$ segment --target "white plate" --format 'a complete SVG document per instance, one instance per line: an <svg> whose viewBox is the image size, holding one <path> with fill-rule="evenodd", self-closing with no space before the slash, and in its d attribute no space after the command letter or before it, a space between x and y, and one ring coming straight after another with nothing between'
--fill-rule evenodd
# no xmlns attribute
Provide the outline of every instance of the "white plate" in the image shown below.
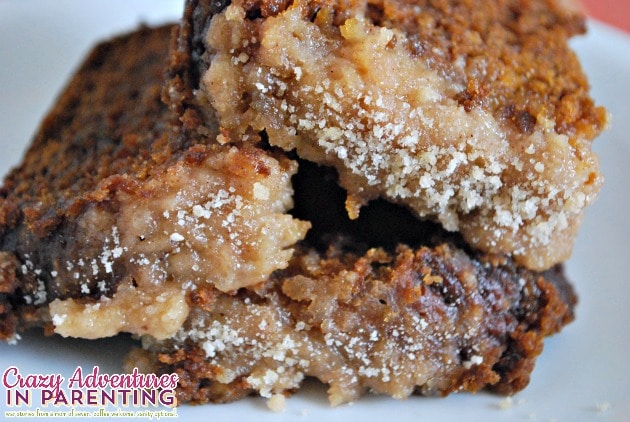
<svg viewBox="0 0 630 422"><path fill-rule="evenodd" d="M573 42L593 85L593 94L598 103L606 105L614 116L612 128L595 142L607 180L598 202L589 210L567 269L580 297L576 321L560 334L546 341L545 350L538 360L529 387L514 397L510 408L505 408L505 399L488 394L462 394L441 398L414 397L402 402L383 397L368 397L354 404L331 409L327 405L324 389L315 385L288 400L286 412L277 415L267 410L264 400L254 398L228 405L184 406L178 409L181 421L195 416L210 420L247 416L262 420L367 420L381 419L457 421L461 420L608 421L628 420L630 413L630 328L628 323L630 296L627 275L630 270L630 222L628 218L630 175L630 37L592 21L590 34ZM95 2L72 0L5 1L0 1L0 174L17 164L40 120L82 58L97 40L134 27L140 22L156 23L176 19L181 11L181 1L122 0ZM46 338L37 333L28 333L15 347L0 343L0 370L16 364L22 373L60 373L67 378L78 365L88 369L98 364L103 372L120 372L121 357L128 347L129 338L89 341ZM6 410L5 389L0 385L0 419Z"/></svg>

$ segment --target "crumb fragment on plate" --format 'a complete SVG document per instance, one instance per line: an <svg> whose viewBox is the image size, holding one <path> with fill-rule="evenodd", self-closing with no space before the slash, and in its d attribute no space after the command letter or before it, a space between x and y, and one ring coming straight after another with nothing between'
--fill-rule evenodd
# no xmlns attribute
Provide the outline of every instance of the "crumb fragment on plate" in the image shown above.
<svg viewBox="0 0 630 422"><path fill-rule="evenodd" d="M286 411L286 399L284 395L280 393L274 394L267 400L267 407L274 412L279 413Z"/></svg>

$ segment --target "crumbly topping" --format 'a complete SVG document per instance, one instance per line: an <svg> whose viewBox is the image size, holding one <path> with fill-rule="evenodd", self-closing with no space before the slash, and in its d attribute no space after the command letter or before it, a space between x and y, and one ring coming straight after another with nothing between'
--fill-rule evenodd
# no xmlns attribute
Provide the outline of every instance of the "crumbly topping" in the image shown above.
<svg viewBox="0 0 630 422"><path fill-rule="evenodd" d="M267 402L267 405L269 408L271 410L278 413L283 411L286 410L286 399L284 395L282 394L275 394L271 396Z"/></svg>
<svg viewBox="0 0 630 422"><path fill-rule="evenodd" d="M195 285L209 283L223 291L230 291L260 283L274 270L285 267L292 254L291 246L305 235L309 225L293 218L285 212L292 207L292 191L290 179L297 167L288 160L277 160L258 150L240 150L235 147L228 147L209 155L203 165L198 167L176 166L163 178L152 181L146 189L152 199L139 204L130 203L122 209L120 218L124 228L123 243L134 252L133 262L156 274L163 271L182 285L189 283Z"/></svg>
<svg viewBox="0 0 630 422"><path fill-rule="evenodd" d="M557 123L544 114L535 117L525 133L484 107L466 107L457 96L468 87L429 67L410 52L408 35L398 30L379 26L362 16L346 19L338 27L330 25L326 12L319 13L312 23L308 18L306 7L302 1L265 20L248 20L240 2L236 1L213 18L206 39L212 62L201 83L216 110L222 127L229 129L234 141L250 130L266 130L270 143L288 150L296 149L300 157L338 168L341 185L348 191L348 211L355 217L362 205L378 196L411 207L419 216L438 220L450 231L460 230L470 245L491 253L513 254L520 263L534 269L543 269L567 258L584 209L596 196L602 181L596 159L581 134L573 138L556 130Z"/></svg>
<svg viewBox="0 0 630 422"><path fill-rule="evenodd" d="M242 150L235 147L226 147L212 152L199 166L176 164L164 175L151 179L143 188L142 200L124 193L119 193L119 212L114 216L105 211L85 212L81 226L92 227L97 234L103 221L116 221L105 237L99 258L83 257L57 270L61 275L73 277L79 281L81 294L108 293L107 280L115 277L122 278L114 295L104 295L94 304L83 304L72 299L53 301L50 306L55 331L62 335L89 338L105 337L124 331L140 335L149 334L159 339L170 337L181 327L190 310L185 300L186 292L201 286L212 285L221 291L233 291L262 282L275 270L285 268L293 253L291 246L304 237L309 224L292 218L286 212L292 205L292 191L290 180L296 165L288 160L279 161L259 150Z"/></svg>
<svg viewBox="0 0 630 422"><path fill-rule="evenodd" d="M73 299L61 300L57 299L50 303L49 308L56 333L65 336L92 339L112 336L122 332L127 332L140 335L149 334L159 339L167 338L179 329L188 315L189 309L185 297L185 291L173 283L157 286L152 289L135 287L129 282L120 285L113 298L103 297L97 302L92 304L85 304Z"/></svg>
<svg viewBox="0 0 630 422"><path fill-rule="evenodd" d="M333 406L354 400L364 386L378 386L379 390L390 391L394 397L403 398L411 392L407 389L397 390L400 384L408 383L410 374L427 379L415 380L421 385L428 381L435 361L428 351L429 344L438 342L444 350L458 349L457 339L472 340L480 333L472 326L461 338L454 325L441 323L439 329L418 314L410 313L386 323L386 328L372 325L372 321L363 321L364 327L357 328L351 333L336 323L334 316L314 315L316 319L325 318L321 337L313 335L302 320L287 326L290 317L285 310L254 304L248 300L236 301L222 297L214 306L211 314L194 310L187 326L182 328L173 339L178 345L191 341L203 349L210 364L220 368L218 381L227 384L251 370L245 381L262 396L270 399L276 394L299 386L306 373L331 380L330 399ZM313 295L315 281L301 275L286 281L283 290L294 299L303 300ZM455 368L460 364L467 370L483 363L483 358L473 354L468 361L462 362L451 360L440 362L443 368ZM325 293L314 306L321 307L324 312L335 312ZM348 272L339 276L358 283L359 274ZM319 365L320 360L330 362L325 368ZM456 351L455 355L462 355L465 351ZM476 344L471 350L480 351Z"/></svg>
<svg viewBox="0 0 630 422"><path fill-rule="evenodd" d="M314 377L329 385L328 394L332 406L350 402L370 391L402 399L416 391L428 395L464 390L475 391L489 385L501 386L501 371L515 369L516 379L508 374L505 379L521 388L528 382L522 371L531 371L531 361L518 357L520 352L538 354L537 332L524 327L529 324L539 325L512 313L538 306L535 297L544 291L543 277L504 267L474 264L465 253L445 246L431 250L423 248L414 252L404 247L399 248L395 260L383 250L371 249L362 258L342 253L332 246L327 259L312 250L299 248L288 268L274 273L256 292L244 291L231 295L200 291L196 297L199 305L192 310L186 323L172 338L160 342L148 336L143 337L143 347L156 355L158 360L167 365L163 370L182 370L192 378L183 389L194 391L196 400L229 400L253 391L267 398L297 389L305 377ZM566 312L566 306L559 303L555 310ZM555 325L546 319L547 329ZM203 298L211 296L207 307Z"/></svg>
<svg viewBox="0 0 630 422"><path fill-rule="evenodd" d="M188 326L181 329L173 338L178 343L182 344L187 340L195 341L203 349L209 363L223 367L218 377L221 383L229 384L259 361L264 360L270 363L265 369L251 372L246 381L264 397L272 398L274 394L299 386L304 377L303 370L311 362L300 356L302 350L306 349L313 353L312 346L304 342L305 336L284 329L284 325L277 314L264 307L259 307L251 303L232 307L222 318L215 318L198 311L194 311ZM224 307L230 305L230 301L223 301L217 305L218 310ZM242 363L238 365L230 364L237 361ZM262 325L264 330L257 329Z"/></svg>

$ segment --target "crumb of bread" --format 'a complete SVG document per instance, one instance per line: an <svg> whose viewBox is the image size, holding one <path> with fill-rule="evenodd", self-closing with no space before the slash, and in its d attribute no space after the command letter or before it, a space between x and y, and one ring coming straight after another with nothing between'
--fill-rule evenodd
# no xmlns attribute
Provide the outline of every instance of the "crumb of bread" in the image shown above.
<svg viewBox="0 0 630 422"><path fill-rule="evenodd" d="M498 405L499 409L504 410L506 410L512 408L514 405L514 401L512 397L510 396L508 396L500 401Z"/></svg>
<svg viewBox="0 0 630 422"><path fill-rule="evenodd" d="M278 413L282 412L286 410L286 399L284 395L282 394L274 394L267 400L267 404L268 408L274 412Z"/></svg>
<svg viewBox="0 0 630 422"><path fill-rule="evenodd" d="M22 337L19 334L15 333L12 337L7 340L7 344L10 345L17 345L19 341L20 341Z"/></svg>

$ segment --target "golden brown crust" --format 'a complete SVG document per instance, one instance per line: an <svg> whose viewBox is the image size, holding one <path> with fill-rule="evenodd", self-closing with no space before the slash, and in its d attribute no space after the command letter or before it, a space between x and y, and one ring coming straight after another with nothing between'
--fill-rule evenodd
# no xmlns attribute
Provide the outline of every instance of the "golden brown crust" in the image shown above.
<svg viewBox="0 0 630 422"><path fill-rule="evenodd" d="M594 138L605 125L606 115L603 108L595 106L588 92L589 88L587 80L574 53L567 46L568 37L585 32L584 17L561 6L557 1L551 0L462 2L449 0L437 1L409 1L397 2L388 0L375 4L378 18L384 26L401 28L412 40L410 48L430 66L443 72L451 79L466 86L456 97L468 110L476 107L489 108L495 116L509 120L522 132L531 132L538 116L544 115L556 122L556 131L573 137ZM466 63L463 69L454 66L454 60L464 56ZM417 5L424 11L418 15L411 12Z"/></svg>
<svg viewBox="0 0 630 422"><path fill-rule="evenodd" d="M468 110L476 107L489 108L495 116L510 121L522 132L530 132L537 116L543 115L556 122L557 131L575 138L594 139L607 123L606 110L595 105L589 95L589 85L575 54L567 47L567 39L585 32L584 15L564 8L557 0L512 0L464 2L459 0L382 0L356 1L349 2L325 1L309 1L308 8L313 17L324 7L334 10L333 20L338 25L358 11L364 13L374 24L401 30L411 39L408 48L431 68L465 87L456 97ZM169 73L170 84L165 96L173 107L193 113L203 109L203 104L196 104L192 91L199 88L201 75L208 65L204 60L203 37L211 18L230 4L228 0L220 1L192 0L187 3ZM248 16L265 18L283 12L293 2L273 0L244 1ZM464 57L465 67L454 66L457 57Z"/></svg>
<svg viewBox="0 0 630 422"><path fill-rule="evenodd" d="M166 161L169 157L168 139L163 136L167 122L166 109L160 101L161 82L165 57L164 40L168 38L172 29L171 25L155 30L146 28L130 39L125 37L103 43L94 49L72 82L43 121L22 165L8 175L0 192L0 214L7 215L2 226L5 231L21 220L42 238L64 218L76 216L88 202L99 201L108 192L99 185L110 176L124 174L140 179L146 178L150 169ZM136 109L128 110L127 102L139 95ZM139 57L122 54L125 48L134 49ZM111 182L112 190L125 184L119 179ZM99 116L102 109L107 109L107 116ZM89 104L99 104L102 108L97 110ZM71 143L64 141L69 138L73 139Z"/></svg>

